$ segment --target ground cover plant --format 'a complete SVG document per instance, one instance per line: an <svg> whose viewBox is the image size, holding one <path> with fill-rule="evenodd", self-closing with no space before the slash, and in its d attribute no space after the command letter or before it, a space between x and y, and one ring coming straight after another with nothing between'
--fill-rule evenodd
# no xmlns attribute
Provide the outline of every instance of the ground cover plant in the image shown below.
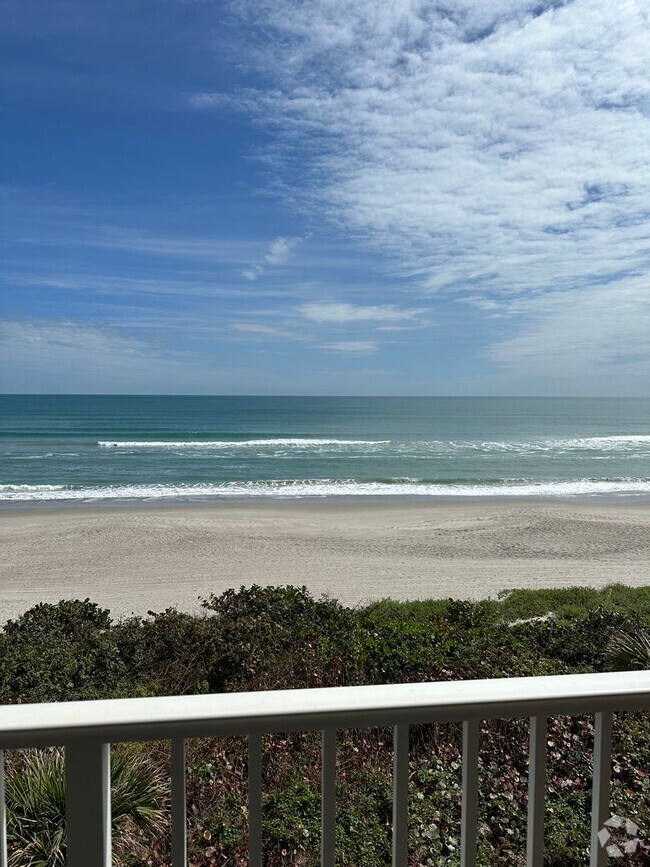
<svg viewBox="0 0 650 867"><path fill-rule="evenodd" d="M330 598L314 599L303 587L243 588L205 599L202 617L169 610L113 623L108 612L87 600L35 606L0 632L0 700L4 703L517 676L646 667L650 619L650 589L615 586L600 591L584 589L518 591L485 601L432 600L408 603L385 601L350 610ZM390 863L392 732L386 729L339 731L337 753L338 865L377 867ZM246 865L246 745L242 737L191 741L188 746L188 808L190 865ZM319 734L308 732L265 737L264 762L264 828L268 866L319 864ZM458 865L459 861L461 726L446 724L411 728L410 787L411 865ZM495 721L481 723L480 865L524 865L527 789L527 720ZM549 719L545 865L582 867L587 859L593 730L590 716ZM161 867L170 863L167 778L168 743L113 750L137 764L140 796L128 800L116 864ZM13 864L49 864L20 854L31 838L55 842L63 821L59 753L36 756L28 751L8 753L8 789L21 795L9 816ZM616 715L613 772L613 811L634 820L646 834L650 827L650 722L646 713ZM626 861L630 864L650 863L647 850Z"/></svg>

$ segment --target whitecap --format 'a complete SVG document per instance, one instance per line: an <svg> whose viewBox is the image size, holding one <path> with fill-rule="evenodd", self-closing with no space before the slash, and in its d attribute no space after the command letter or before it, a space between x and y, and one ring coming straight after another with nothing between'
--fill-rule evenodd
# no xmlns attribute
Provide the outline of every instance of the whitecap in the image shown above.
<svg viewBox="0 0 650 867"><path fill-rule="evenodd" d="M317 498L347 496L362 497L462 497L473 498L496 497L567 497L601 495L650 495L650 479L581 479L566 481L512 481L482 483L474 482L449 484L399 480L392 482L367 482L350 479L304 479L239 482L216 484L175 485L155 484L73 487L61 485L0 485L0 501L89 500L126 500L208 498Z"/></svg>
<svg viewBox="0 0 650 867"><path fill-rule="evenodd" d="M389 444L390 440L355 440L296 438L278 438L276 439L258 439L234 441L219 440L207 441L196 440L192 441L98 441L97 446L104 448L133 449L138 448L163 449L227 449L261 447L289 447L308 448L326 445L332 445L346 447L353 446Z"/></svg>

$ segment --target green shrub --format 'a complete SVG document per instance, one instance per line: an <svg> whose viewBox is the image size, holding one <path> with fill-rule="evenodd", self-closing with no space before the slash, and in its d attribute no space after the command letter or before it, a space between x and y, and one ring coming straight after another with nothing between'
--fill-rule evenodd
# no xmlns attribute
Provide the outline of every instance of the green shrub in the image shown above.
<svg viewBox="0 0 650 867"><path fill-rule="evenodd" d="M120 655L114 641L109 612L86 599L82 601L62 601L57 604L39 604L14 621L8 621L0 638L0 697L3 702L20 701L55 701L92 698L114 693L128 674L128 664Z"/></svg>

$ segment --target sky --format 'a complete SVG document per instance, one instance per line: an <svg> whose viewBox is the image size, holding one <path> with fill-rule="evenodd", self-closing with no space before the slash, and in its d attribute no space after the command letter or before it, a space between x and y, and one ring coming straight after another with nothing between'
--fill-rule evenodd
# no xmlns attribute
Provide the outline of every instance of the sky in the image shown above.
<svg viewBox="0 0 650 867"><path fill-rule="evenodd" d="M0 392L44 393L648 395L650 376L650 7L644 0L167 0L4 0L1 33Z"/></svg>

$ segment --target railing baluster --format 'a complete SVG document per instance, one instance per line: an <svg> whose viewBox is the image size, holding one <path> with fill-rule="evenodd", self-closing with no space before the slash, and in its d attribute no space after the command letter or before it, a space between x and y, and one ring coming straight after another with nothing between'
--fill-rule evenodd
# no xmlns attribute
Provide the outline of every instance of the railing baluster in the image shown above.
<svg viewBox="0 0 650 867"><path fill-rule="evenodd" d="M463 722L462 792L461 839L461 867L476 867L477 861L478 785L478 769L479 723L478 719Z"/></svg>
<svg viewBox="0 0 650 867"><path fill-rule="evenodd" d="M327 729L322 732L321 787L321 867L335 867L335 843L336 821L335 805L336 795L336 729Z"/></svg>
<svg viewBox="0 0 650 867"><path fill-rule="evenodd" d="M408 790L409 768L409 725L401 724L394 727L393 748L394 752L393 759L393 850L392 867L407 867L408 857Z"/></svg>
<svg viewBox="0 0 650 867"><path fill-rule="evenodd" d="M0 750L0 867L7 867L8 863L7 842L7 826L6 803L5 772L5 759L4 750Z"/></svg>
<svg viewBox="0 0 650 867"><path fill-rule="evenodd" d="M606 852L601 846L597 835L610 815L610 789L612 738L612 712L596 712L595 717L595 725L593 771L591 832L590 867L604 867L609 859Z"/></svg>
<svg viewBox="0 0 650 867"><path fill-rule="evenodd" d="M83 741L67 745L65 751L66 789L67 867L111 867L112 858L111 853L110 744Z"/></svg>
<svg viewBox="0 0 650 867"><path fill-rule="evenodd" d="M263 867L262 830L262 736L258 734L251 734L248 738L248 802L249 836L249 867Z"/></svg>
<svg viewBox="0 0 650 867"><path fill-rule="evenodd" d="M172 867L187 867L187 820L186 797L186 761L185 740L181 738L174 738L171 743L171 804L172 836Z"/></svg>
<svg viewBox="0 0 650 867"><path fill-rule="evenodd" d="M527 842L527 854L526 867L543 867L544 859L544 829L545 807L546 771L546 750L547 718L535 715L530 721L529 753L528 796Z"/></svg>

